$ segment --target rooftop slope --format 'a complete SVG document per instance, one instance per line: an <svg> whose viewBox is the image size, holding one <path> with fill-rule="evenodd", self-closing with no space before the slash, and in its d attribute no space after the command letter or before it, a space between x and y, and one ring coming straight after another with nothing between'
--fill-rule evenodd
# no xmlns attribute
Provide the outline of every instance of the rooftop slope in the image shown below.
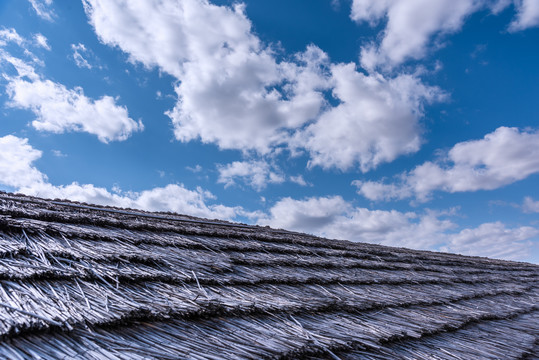
<svg viewBox="0 0 539 360"><path fill-rule="evenodd" d="M101 208L0 193L0 358L21 359L179 359L296 358L319 359L522 359L539 357L539 267L535 265L324 239L303 234L177 216Z"/></svg>

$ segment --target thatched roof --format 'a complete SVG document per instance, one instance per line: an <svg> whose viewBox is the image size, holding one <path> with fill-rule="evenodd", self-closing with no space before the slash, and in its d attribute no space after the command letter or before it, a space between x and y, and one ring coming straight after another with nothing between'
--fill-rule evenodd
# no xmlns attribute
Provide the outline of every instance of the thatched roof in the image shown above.
<svg viewBox="0 0 539 360"><path fill-rule="evenodd" d="M523 359L539 357L539 266L529 264L332 240L263 227L243 226L170 214L158 214L81 205L0 193L0 359L217 359L259 358L356 359Z"/></svg>

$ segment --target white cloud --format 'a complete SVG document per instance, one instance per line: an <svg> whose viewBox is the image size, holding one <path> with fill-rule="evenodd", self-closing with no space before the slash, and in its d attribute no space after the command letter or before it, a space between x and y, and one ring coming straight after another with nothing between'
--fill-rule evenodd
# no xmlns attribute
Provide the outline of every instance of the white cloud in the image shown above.
<svg viewBox="0 0 539 360"><path fill-rule="evenodd" d="M420 249L449 251L472 255L488 256L516 260L527 260L534 245L532 241L539 235L539 229L527 226L508 228L500 222L483 224L475 228L462 230L456 234L451 232L457 225L443 217L454 215L454 211L444 212L427 211L422 213L376 210L354 207L339 196L318 197L301 200L285 198L276 203L267 214L259 212L250 213L239 207L232 207L210 203L215 200L215 196L199 187L192 191L179 184L171 184L139 192L123 192L116 185L112 191L89 184L72 183L68 185L56 186L49 183L46 176L32 164L41 157L41 151L32 148L26 139L8 135L0 138L0 185L12 187L23 193L48 198L62 198L89 203L141 209L151 211L169 211L208 218L231 219L241 216L256 218L259 224L292 230L303 231L329 237Z"/></svg>
<svg viewBox="0 0 539 360"><path fill-rule="evenodd" d="M10 135L0 137L0 183L15 188L26 186L35 183L39 183L45 181L46 177L31 164L42 156L42 152L33 148L28 144L28 139L20 138Z"/></svg>
<svg viewBox="0 0 539 360"><path fill-rule="evenodd" d="M59 150L54 149L52 150L51 151L55 157L67 157L67 155L63 153L63 152Z"/></svg>
<svg viewBox="0 0 539 360"><path fill-rule="evenodd" d="M35 78L34 74L35 70L32 65L20 59L13 56L7 51L2 48L6 47L9 43L16 44L21 49L23 54L32 64L42 66L45 64L34 54L30 50L31 47L41 47L50 50L50 46L48 45L47 40L42 34L34 34L32 42L21 36L20 36L14 28L2 28L0 31L0 63L5 62L11 63L12 66L18 71L20 76L32 76Z"/></svg>
<svg viewBox="0 0 539 360"><path fill-rule="evenodd" d="M290 176L289 179L292 182L297 184L301 186L308 186L308 185L312 186L312 184L308 183L304 178L302 174L295 176Z"/></svg>
<svg viewBox="0 0 539 360"><path fill-rule="evenodd" d="M431 39L434 35L451 33L460 29L466 16L477 10L481 2L472 0L416 0L412 1L404 0L391 1L387 0L353 0L351 18L358 22L365 21L372 25L377 24L382 18L387 18L387 22L380 45L372 44L361 49L361 64L368 69L373 69L380 65L395 66L409 59L419 59L426 54Z"/></svg>
<svg viewBox="0 0 539 360"><path fill-rule="evenodd" d="M21 78L25 77L33 81L39 79L39 75L36 72L35 68L30 64L18 58L14 57L10 54L2 49L0 49L0 64L4 63L8 63L14 68L17 73L17 77ZM14 78L11 77L6 73L2 73L4 79L9 80Z"/></svg>
<svg viewBox="0 0 539 360"><path fill-rule="evenodd" d="M531 27L535 27L539 26L539 2L536 0L515 0L515 5L517 10L517 14L515 20L510 24L509 31L517 31L524 30Z"/></svg>
<svg viewBox="0 0 539 360"><path fill-rule="evenodd" d="M4 50L0 48L0 64L5 63L11 64L16 71L16 75L11 75L6 72L1 74L6 81L6 91L10 100L5 104L11 107L30 110L36 115L36 119L31 123L36 130L58 133L69 131L87 132L96 135L100 141L105 142L126 140L134 131L142 131L144 127L141 121L136 122L129 117L126 107L116 104L117 99L110 96L103 96L96 100L86 97L82 88L67 89L64 85L48 80L42 79L33 64L13 56ZM20 37L13 29L0 32L0 40L11 41L23 46L26 40ZM27 56L32 57L32 63L40 63L39 59L33 59L33 54L27 52Z"/></svg>
<svg viewBox="0 0 539 360"><path fill-rule="evenodd" d="M331 197L309 198L305 200L296 200L289 197L284 198L277 202L270 210L269 214L262 218L258 219L258 223L262 225L269 225L273 227L315 233L320 233L327 225L335 222L337 218L351 209L351 206L340 196ZM324 235L331 237L337 237L331 232L324 231Z"/></svg>
<svg viewBox="0 0 539 360"><path fill-rule="evenodd" d="M132 208L150 211L168 211L200 217L222 219L232 219L245 213L241 207L230 207L218 204L209 206L207 202L213 200L214 196L209 192L199 188L190 191L181 184L170 184L163 187L158 187L140 192L113 193L104 188L95 186L91 184L79 184L75 182L68 185L56 186L46 182L37 182L27 186L19 188L18 192L46 198L58 198L95 204Z"/></svg>
<svg viewBox="0 0 539 360"><path fill-rule="evenodd" d="M47 50L51 50L51 47L49 46L47 38L43 35L39 33L34 35L34 40L37 45Z"/></svg>
<svg viewBox="0 0 539 360"><path fill-rule="evenodd" d="M274 184L284 183L285 177L280 170L276 169L267 162L265 161L236 161L226 165L219 165L218 168L219 174L218 183L223 183L227 187L235 184L238 178L242 179L244 182L258 191L264 189L269 183Z"/></svg>
<svg viewBox="0 0 539 360"><path fill-rule="evenodd" d="M375 26L382 20L387 21L379 43L372 43L361 48L361 65L367 69L374 69L378 67L389 69L398 65L410 59L419 59L425 57L431 48L439 46L439 40L445 35L459 31L468 16L487 7L495 15L514 2L517 12L516 18L508 28L512 31L522 30L539 24L539 3L535 0L436 0L353 0L351 11L351 18L357 22L366 22L371 26Z"/></svg>
<svg viewBox="0 0 539 360"><path fill-rule="evenodd" d="M52 8L52 0L29 0L30 3L32 7L38 16L45 20L49 21L53 21L56 16L55 12Z"/></svg>
<svg viewBox="0 0 539 360"><path fill-rule="evenodd" d="M261 191L265 189L268 184L280 184L289 181L297 184L301 186L305 186L312 185L304 179L302 175L292 176L288 176L278 167L270 161L262 160L250 160L248 161L237 161L224 165L222 164L217 166L219 177L217 182L225 184L225 188L236 184L240 181L251 187L257 191Z"/></svg>
<svg viewBox="0 0 539 360"><path fill-rule="evenodd" d="M340 104L323 113L320 118L305 129L296 138L311 154L310 166L320 166L324 168L335 167L345 170L357 164L363 172L373 169L381 163L393 161L399 155L416 152L421 146L421 128L418 121L423 114L423 103L443 100L444 94L439 88L426 86L416 77L409 75L400 75L390 80L379 74L366 75L356 70L354 64L341 64L332 66L333 96L339 100Z"/></svg>
<svg viewBox="0 0 539 360"><path fill-rule="evenodd" d="M135 208L151 211L169 211L203 217L225 219L231 219L239 215L244 216L250 215L240 207L229 207L218 204L207 204L216 198L209 192L199 187L194 190L189 190L182 185L172 184L143 191L122 193L121 190L115 189L117 193L112 193L106 189L89 184L81 185L75 182L68 185L56 186L49 183L46 176L37 169L33 163L41 157L42 153L28 144L28 140L11 135L0 137L0 185L8 186L22 193L47 198L59 198L96 204Z"/></svg>
<svg viewBox="0 0 539 360"><path fill-rule="evenodd" d="M393 246L402 246L423 249L432 249L441 244L440 235L446 230L456 226L448 220L439 220L435 212L428 212L422 216L412 212L405 213L397 211L371 210L364 208L354 207L339 196L331 196L329 197L315 197L302 200L297 200L287 197L277 202L270 210L269 214L258 219L258 224L287 229L306 232L331 238L336 238L364 242L376 243Z"/></svg>
<svg viewBox="0 0 539 360"><path fill-rule="evenodd" d="M393 199L401 199L412 196L412 191L408 186L400 184L401 185L393 184L386 184L382 182L370 181L363 182L359 180L355 180L351 183L358 188L358 193L369 199L378 201L382 200L385 201L389 201Z"/></svg>
<svg viewBox="0 0 539 360"><path fill-rule="evenodd" d="M252 34L250 21L245 17L243 4L232 7L214 5L204 0L129 2L106 0L85 0L84 5L90 21L99 37L104 43L119 47L129 54L131 61L141 63L148 67L155 66L181 80L176 87L178 98L175 108L166 113L173 120L175 136L178 140L187 141L199 138L205 143L211 142L228 149L252 149L265 153L269 152L272 146L282 143L287 139L286 129L300 125L316 116L324 102L323 95L315 89L325 85L325 79L321 76L319 67L326 59L326 55L317 48L311 47L294 62L277 62L272 50L264 46L256 36Z"/></svg>
<svg viewBox="0 0 539 360"><path fill-rule="evenodd" d="M194 173L198 173L202 171L203 169L201 165L197 164L193 167L187 166L186 169Z"/></svg>
<svg viewBox="0 0 539 360"><path fill-rule="evenodd" d="M116 0L84 0L85 10L96 33L103 43L117 47L128 54L132 62L140 63L149 68L156 67L179 80L176 86L177 102L174 108L166 113L173 121L175 137L183 142L198 139L205 143L214 143L224 149L237 149L250 153L267 154L286 147L294 153L307 149L311 157L310 165L346 169L358 164L364 172L381 163L391 161L400 155L417 151L421 143L421 130L419 120L423 114L423 104L443 99L440 89L422 84L418 77L407 75L386 78L376 73L365 75L355 70L353 64L331 64L326 54L314 45L284 61L279 61L277 52L264 44L252 31L252 26L244 11L244 6L239 4L232 7L214 5L206 0L127 2ZM330 89L339 106L332 107L326 97Z"/></svg>
<svg viewBox="0 0 539 360"><path fill-rule="evenodd" d="M20 46L22 46L25 41L17 32L16 30L12 28L6 29L7 28L3 28L1 29L0 30L0 46L5 46L8 42L13 42L19 45Z"/></svg>
<svg viewBox="0 0 539 360"><path fill-rule="evenodd" d="M512 228L508 228L503 224L498 221L493 223L485 223L473 229L465 229L458 233L449 235L447 245L443 246L440 250L455 253L459 253L465 255L474 255L505 259L510 260L524 260L528 258L533 245L532 239L537 238L539 234L539 229L527 226Z"/></svg>
<svg viewBox="0 0 539 360"><path fill-rule="evenodd" d="M14 43L23 49L25 53L31 57L35 57L28 49L28 45L36 46L41 47L47 50L51 50L51 49L48 43L48 39L41 33L37 33L33 35L33 41L29 41L18 34L14 28L2 28L0 31L0 47L5 47L9 42Z"/></svg>
<svg viewBox="0 0 539 360"><path fill-rule="evenodd" d="M539 213L539 201L535 201L530 197L526 197L524 200L524 202L522 208L524 212L529 213Z"/></svg>
<svg viewBox="0 0 539 360"><path fill-rule="evenodd" d="M85 57L89 52L89 51L84 44L78 43L80 44L71 44L71 49L73 50L73 54L72 56L75 63L79 68L83 68L92 69L93 66L91 65Z"/></svg>
<svg viewBox="0 0 539 360"><path fill-rule="evenodd" d="M268 213L258 217L259 225L269 225L273 227L306 232L326 237L427 250L435 250L455 252L470 255L487 256L512 260L528 260L534 245L532 240L539 235L539 230L528 226L512 228L507 228L500 222L482 224L476 228L466 229L456 233L452 232L458 225L443 217L454 214L453 210L448 213L429 211L422 213L377 210L355 207L338 196L316 197L299 200L285 198L277 202Z"/></svg>
<svg viewBox="0 0 539 360"><path fill-rule="evenodd" d="M482 190L492 190L526 178L531 175L539 172L539 131L521 131L516 128L501 127L488 134L482 139L463 142L456 144L443 159L437 162L427 162L406 173L400 175L398 183L388 184L380 182L353 182L358 188L358 193L372 200L381 200L400 199L414 196L421 201L427 201L433 191L439 190L451 193Z"/></svg>
<svg viewBox="0 0 539 360"><path fill-rule="evenodd" d="M19 108L31 110L37 117L31 124L38 130L59 133L70 131L86 132L96 135L100 141L105 142L126 140L133 132L143 130L142 121L136 122L128 116L127 109L116 104L116 99L109 96L104 96L97 100L86 97L80 87L73 89L67 89L64 85L47 80L40 80L28 81L21 79L12 79L7 86L7 92L10 98L9 106Z"/></svg>

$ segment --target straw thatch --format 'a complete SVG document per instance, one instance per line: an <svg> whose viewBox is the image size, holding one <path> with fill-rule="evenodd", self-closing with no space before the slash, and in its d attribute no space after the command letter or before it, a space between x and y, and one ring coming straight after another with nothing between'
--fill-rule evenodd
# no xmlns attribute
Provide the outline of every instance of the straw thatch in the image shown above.
<svg viewBox="0 0 539 360"><path fill-rule="evenodd" d="M539 267L535 265L326 239L282 230L212 221L177 215L107 208L0 193L0 359L200 359L278 358L283 359L532 359L539 357Z"/></svg>

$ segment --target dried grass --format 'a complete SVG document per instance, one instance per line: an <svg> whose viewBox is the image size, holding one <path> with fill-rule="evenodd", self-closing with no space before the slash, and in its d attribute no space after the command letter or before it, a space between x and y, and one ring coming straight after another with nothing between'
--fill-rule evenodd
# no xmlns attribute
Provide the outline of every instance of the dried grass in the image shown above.
<svg viewBox="0 0 539 360"><path fill-rule="evenodd" d="M328 240L297 233L183 217L170 214L152 214L114 209L98 209L84 205L48 201L0 193L0 358L21 359L179 359L297 358L436 359L524 358L537 356L538 341L539 267L527 264Z"/></svg>

